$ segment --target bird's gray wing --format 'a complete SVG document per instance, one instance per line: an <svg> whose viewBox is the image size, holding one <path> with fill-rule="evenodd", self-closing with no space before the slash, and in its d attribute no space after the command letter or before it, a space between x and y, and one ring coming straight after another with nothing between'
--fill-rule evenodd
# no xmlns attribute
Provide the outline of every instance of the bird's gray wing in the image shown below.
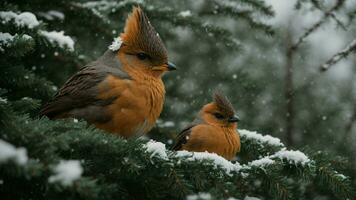
<svg viewBox="0 0 356 200"><path fill-rule="evenodd" d="M121 65L114 52L108 50L102 57L84 67L70 78L57 93L52 100L43 106L40 112L41 116L46 116L50 118L61 118L68 117L83 118L90 122L95 122L99 121L101 122L106 121L107 117L104 113L102 107L109 104L116 99L112 98L103 100L97 98L98 94L97 86L101 82L110 74L122 79L130 79L130 76L123 70Z"/></svg>
<svg viewBox="0 0 356 200"><path fill-rule="evenodd" d="M196 125L193 125L189 126L182 130L178 135L176 142L172 148L171 149L171 150L175 150L176 151L181 150L183 145L187 142L191 133L191 129Z"/></svg>
<svg viewBox="0 0 356 200"><path fill-rule="evenodd" d="M193 128L198 125L204 123L202 119L198 117L189 125L181 131L178 135L176 142L172 148L170 149L173 150L181 150L183 145L186 144L190 136L192 129Z"/></svg>

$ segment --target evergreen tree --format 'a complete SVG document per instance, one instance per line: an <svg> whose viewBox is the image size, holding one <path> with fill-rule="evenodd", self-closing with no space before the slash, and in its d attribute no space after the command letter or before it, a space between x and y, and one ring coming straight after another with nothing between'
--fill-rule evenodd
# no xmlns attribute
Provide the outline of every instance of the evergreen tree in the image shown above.
<svg viewBox="0 0 356 200"><path fill-rule="evenodd" d="M306 147L302 151L290 150L277 138L240 129L242 148L237 161L230 162L214 154L202 153L172 152L166 149L164 142L169 147L180 128L196 114L191 110L196 110L209 99L211 91L218 86L230 96L238 99L238 109L245 119L242 127L272 132L276 136L284 119L279 105L284 103L283 96L277 94L284 86L262 78L262 74L249 72L261 70L261 62L267 67L275 67L264 76L275 76L277 81L283 78L277 59L267 53L269 49L275 48L278 53L285 54L281 48L284 44L278 37L284 34L283 30L275 30L263 21L273 16L273 9L262 0L212 0L199 2L193 1L159 1L123 0L79 1L63 0L50 2L39 0L29 2L4 0L0 4L0 71L2 76L0 82L0 196L5 199L224 199L256 197L263 199L311 199L323 196L330 198L347 199L354 198L352 179L356 167L349 166L347 159L334 156L335 152L330 153ZM125 18L133 6L138 4L143 8L167 45L170 54L182 71L167 76L167 98L162 119L149 136L160 142L143 139L123 139L104 132L76 119L57 120L53 121L37 116L40 105L50 99L66 79L86 63L102 54L123 28ZM313 132L308 138L313 141L317 135L326 132L315 116L308 114L308 119L317 121L300 126L300 130L306 129L308 133ZM305 9L309 12L314 9L325 9L320 1L297 1L296 9ZM305 96L296 96L298 102L304 102L313 95L313 86L304 87ZM343 58L355 51L353 43L339 53L335 52L336 57ZM275 94L275 103L268 108L257 101ZM327 69L339 60L334 58L325 61L322 69ZM316 114L325 107L301 105L297 108L305 106ZM348 10L345 15L352 25L355 10ZM335 114L340 107L335 106L327 110L328 115ZM330 125L333 131L343 123L338 120ZM265 52L267 56L260 59L255 58L261 52ZM338 18L326 12L327 16L339 23ZM338 11L343 9L344 1L339 1ZM300 46L301 57L308 53ZM235 66L255 66L248 70ZM270 110L278 114L271 116L265 115ZM302 60L296 60L296 66L304 64ZM297 115L296 120L301 123L303 117ZM239 61L230 62L239 54ZM259 48L258 54L249 52ZM349 94L345 89L340 96ZM266 120L260 120L259 115L265 116ZM305 8L307 4L313 5L311 9Z"/></svg>

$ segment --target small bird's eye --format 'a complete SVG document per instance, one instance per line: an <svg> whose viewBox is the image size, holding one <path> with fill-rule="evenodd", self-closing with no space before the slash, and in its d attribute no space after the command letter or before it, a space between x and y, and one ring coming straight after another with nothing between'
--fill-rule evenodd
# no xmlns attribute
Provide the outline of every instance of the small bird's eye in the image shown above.
<svg viewBox="0 0 356 200"><path fill-rule="evenodd" d="M214 115L217 119L222 120L220 119L224 119L224 116L219 113L214 113Z"/></svg>
<svg viewBox="0 0 356 200"><path fill-rule="evenodd" d="M144 60L150 57L146 54L144 53L138 53L137 56L140 60Z"/></svg>

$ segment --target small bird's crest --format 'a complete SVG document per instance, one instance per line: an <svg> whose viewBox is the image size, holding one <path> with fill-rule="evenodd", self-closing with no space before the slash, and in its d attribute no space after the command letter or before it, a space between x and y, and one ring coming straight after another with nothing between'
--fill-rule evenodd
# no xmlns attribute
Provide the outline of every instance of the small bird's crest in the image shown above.
<svg viewBox="0 0 356 200"><path fill-rule="evenodd" d="M225 96L220 92L215 90L213 98L219 110L228 116L233 116L235 113L235 111L231 103L226 96Z"/></svg>
<svg viewBox="0 0 356 200"><path fill-rule="evenodd" d="M127 44L135 50L137 51L139 50L143 51L149 55L157 57L163 59L167 59L167 51L159 35L151 24L147 16L140 7L134 7L132 12L127 18L125 26L124 31L121 35L123 42Z"/></svg>

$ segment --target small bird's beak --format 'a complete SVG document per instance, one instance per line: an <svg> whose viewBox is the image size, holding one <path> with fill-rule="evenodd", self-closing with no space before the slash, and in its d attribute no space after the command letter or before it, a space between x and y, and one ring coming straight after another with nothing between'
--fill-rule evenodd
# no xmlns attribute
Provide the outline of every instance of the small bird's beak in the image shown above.
<svg viewBox="0 0 356 200"><path fill-rule="evenodd" d="M176 65L171 62L169 62L167 63L168 69L168 71L172 71L177 70Z"/></svg>
<svg viewBox="0 0 356 200"><path fill-rule="evenodd" d="M228 122L239 122L240 120L240 118L236 115L233 116L228 119Z"/></svg>
<svg viewBox="0 0 356 200"><path fill-rule="evenodd" d="M162 72L167 71L172 71L177 69L175 65L176 64L170 63L172 62L168 62L165 64L157 66L153 66L152 69L154 71L164 71Z"/></svg>

